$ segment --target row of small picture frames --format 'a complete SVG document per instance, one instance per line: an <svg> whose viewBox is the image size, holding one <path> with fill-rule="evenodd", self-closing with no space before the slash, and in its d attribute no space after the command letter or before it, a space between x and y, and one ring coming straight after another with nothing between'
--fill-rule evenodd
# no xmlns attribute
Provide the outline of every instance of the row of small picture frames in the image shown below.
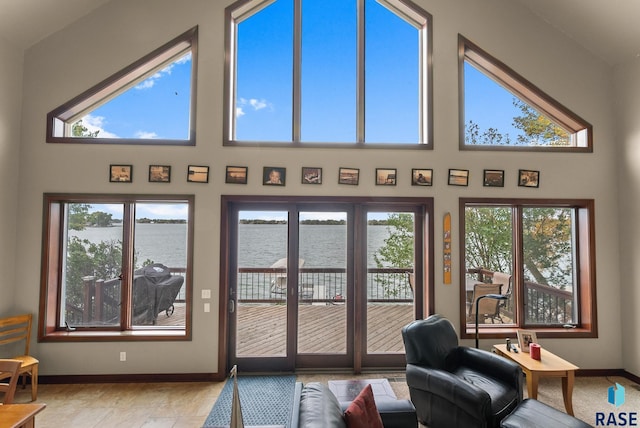
<svg viewBox="0 0 640 428"><path fill-rule="evenodd" d="M287 175L286 168L265 166L262 173L262 181L263 185L285 186ZM120 164L115 165L111 164L109 171L110 182L129 183L133 181L133 166ZM234 184L248 184L248 167L240 166L226 166L225 183ZM171 181L171 166L165 165L149 165L148 176L148 182L162 182L167 183ZM504 187L505 179L505 170L484 169L483 174L483 187ZM412 168L411 173L411 184L417 186L433 186L433 169ZM539 188L540 176L540 171L519 169L517 186ZM375 168L375 184L395 186L397 182L397 169L389 168ZM187 182L208 183L209 179L209 166L189 165L187 171ZM322 167L302 167L301 178L302 184L321 185L323 180ZM348 185L359 185L360 169L340 167L338 174L338 183ZM461 169L448 169L448 185L457 186L469 186L469 170Z"/></svg>

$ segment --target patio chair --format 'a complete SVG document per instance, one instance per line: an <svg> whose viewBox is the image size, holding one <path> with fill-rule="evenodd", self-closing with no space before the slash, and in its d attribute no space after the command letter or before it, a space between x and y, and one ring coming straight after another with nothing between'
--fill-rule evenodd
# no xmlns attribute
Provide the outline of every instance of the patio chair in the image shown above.
<svg viewBox="0 0 640 428"><path fill-rule="evenodd" d="M273 296L287 296L287 272L286 272L276 274L275 278L271 280L270 291ZM270 268L275 269L287 269L287 258L280 259L270 266ZM310 296L313 296L313 284L304 284L304 290L301 284L300 294L304 296L309 296L309 288L311 288ZM300 268L304 265L305 261L304 259L299 259L299 263L298 268Z"/></svg>
<svg viewBox="0 0 640 428"><path fill-rule="evenodd" d="M473 298L471 303L468 303L468 322L475 323L476 309L475 303L478 298L485 295L490 294L498 295L501 294L503 284L489 284L479 283L474 285ZM504 323L500 313L501 306L499 300L485 298L480 301L478 307L478 316L482 317L483 323L489 318L493 324L497 319L500 323Z"/></svg>
<svg viewBox="0 0 640 428"><path fill-rule="evenodd" d="M0 359L0 378L10 377L9 382L0 382L0 393L5 393L1 404L12 404L16 388L19 375L18 373L21 365L21 360L4 359Z"/></svg>

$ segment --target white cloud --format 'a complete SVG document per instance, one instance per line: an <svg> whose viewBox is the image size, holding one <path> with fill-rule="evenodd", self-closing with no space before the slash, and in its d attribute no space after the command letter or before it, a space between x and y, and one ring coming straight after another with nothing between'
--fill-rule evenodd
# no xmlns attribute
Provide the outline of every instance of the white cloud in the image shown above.
<svg viewBox="0 0 640 428"><path fill-rule="evenodd" d="M189 53L178 59L161 70L155 73L151 76L139 84L135 86L135 89L142 90L152 88L159 79L166 75L171 75L173 67L177 64L179 65L184 64L190 61L192 56L190 51Z"/></svg>
<svg viewBox="0 0 640 428"><path fill-rule="evenodd" d="M115 134L104 129L105 124L107 123L106 119L102 116L98 116L86 115L81 119L84 125L90 133L94 133L99 130L98 138L121 138Z"/></svg>
<svg viewBox="0 0 640 428"><path fill-rule="evenodd" d="M135 133L135 137L141 139L153 139L158 138L158 137L157 133L153 132L143 131L138 131Z"/></svg>
<svg viewBox="0 0 640 428"><path fill-rule="evenodd" d="M259 111L265 109L273 110L273 105L264 99L250 98L252 99L239 98L237 102L236 109L236 117L240 117L246 114L244 107L250 107L254 111Z"/></svg>
<svg viewBox="0 0 640 428"><path fill-rule="evenodd" d="M255 99L251 99L250 101L249 99L249 103L254 109L255 110L260 110L267 107L268 105L264 99L260 100Z"/></svg>

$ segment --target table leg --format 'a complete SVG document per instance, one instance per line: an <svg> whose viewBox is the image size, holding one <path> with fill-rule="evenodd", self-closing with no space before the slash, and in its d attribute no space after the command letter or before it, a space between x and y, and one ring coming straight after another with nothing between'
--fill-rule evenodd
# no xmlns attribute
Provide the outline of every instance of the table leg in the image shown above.
<svg viewBox="0 0 640 428"><path fill-rule="evenodd" d="M572 405L572 396L575 374L573 370L567 372L567 376L562 378L562 386L563 398L567 414L574 416L574 413Z"/></svg>
<svg viewBox="0 0 640 428"><path fill-rule="evenodd" d="M529 371L526 371L528 397L533 399L537 399L538 389L538 385L539 377L537 373L533 373Z"/></svg>

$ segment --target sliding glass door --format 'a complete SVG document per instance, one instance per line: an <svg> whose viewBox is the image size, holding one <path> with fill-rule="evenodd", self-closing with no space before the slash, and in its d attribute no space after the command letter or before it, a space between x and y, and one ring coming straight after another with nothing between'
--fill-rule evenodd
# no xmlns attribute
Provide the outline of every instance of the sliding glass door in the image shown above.
<svg viewBox="0 0 640 428"><path fill-rule="evenodd" d="M225 299L228 316L228 365L237 364L243 371L290 370L297 368L352 368L357 371L366 366L382 366L399 367L405 364L400 328L416 317L422 317L424 302L422 290L425 279L425 206L421 204L360 204L352 202L305 202L275 203L268 200L261 203L240 201L229 204L226 252L229 256Z"/></svg>

